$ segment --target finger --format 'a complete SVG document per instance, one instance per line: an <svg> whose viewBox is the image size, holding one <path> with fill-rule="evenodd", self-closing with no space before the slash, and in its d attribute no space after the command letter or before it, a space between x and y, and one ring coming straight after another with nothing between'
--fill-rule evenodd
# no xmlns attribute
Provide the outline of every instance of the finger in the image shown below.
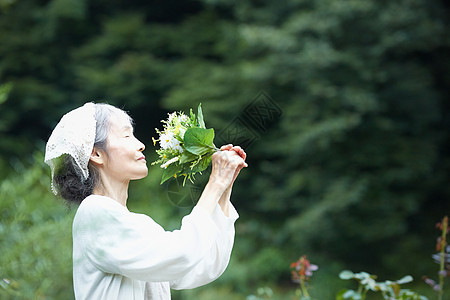
<svg viewBox="0 0 450 300"><path fill-rule="evenodd" d="M239 169L240 170L244 168L247 168L248 166L248 165L245 161L243 164Z"/></svg>
<svg viewBox="0 0 450 300"><path fill-rule="evenodd" d="M234 151L239 154L240 151L242 151L242 148L239 146L233 146L230 150L230 151Z"/></svg>
<svg viewBox="0 0 450 300"><path fill-rule="evenodd" d="M248 167L248 165L241 156L240 154L235 151L231 150L227 151L223 151L217 152L212 156L216 155L218 160L219 158L219 157L225 161L232 162L233 162L236 164L236 168L237 166Z"/></svg>
<svg viewBox="0 0 450 300"><path fill-rule="evenodd" d="M224 151L225 150L229 150L234 146L232 144L229 144L221 146L220 150Z"/></svg>
<svg viewBox="0 0 450 300"><path fill-rule="evenodd" d="M220 161L225 162L231 162L235 159L243 159L234 151L229 151L225 150L223 151L219 151L214 153L212 157L213 161L218 162Z"/></svg>
<svg viewBox="0 0 450 300"><path fill-rule="evenodd" d="M242 159L243 158L235 154L237 156L233 159L235 159L237 163L237 168L240 169L238 168L242 169L244 167L248 167L248 164Z"/></svg>
<svg viewBox="0 0 450 300"><path fill-rule="evenodd" d="M242 161L241 164L240 162L237 168L238 172L239 171L244 168L249 166L248 165L246 162Z"/></svg>
<svg viewBox="0 0 450 300"><path fill-rule="evenodd" d="M230 149L236 152L239 156L243 158L243 160L245 160L247 155L246 154L244 150L239 146L234 146Z"/></svg>
<svg viewBox="0 0 450 300"><path fill-rule="evenodd" d="M239 154L240 154L240 155L243 159L245 162L247 155L246 153L242 148Z"/></svg>

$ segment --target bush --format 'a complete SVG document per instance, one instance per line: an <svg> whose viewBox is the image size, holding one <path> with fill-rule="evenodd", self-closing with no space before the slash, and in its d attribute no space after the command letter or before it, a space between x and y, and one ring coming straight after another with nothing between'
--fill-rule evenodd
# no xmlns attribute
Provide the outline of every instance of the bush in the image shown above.
<svg viewBox="0 0 450 300"><path fill-rule="evenodd" d="M35 163L29 168L18 169L16 174L12 174L0 184L0 254L0 299L73 299L72 276L72 259L71 223L73 215L63 203L58 201L50 191L49 168L43 164L43 153L36 153L34 157Z"/></svg>

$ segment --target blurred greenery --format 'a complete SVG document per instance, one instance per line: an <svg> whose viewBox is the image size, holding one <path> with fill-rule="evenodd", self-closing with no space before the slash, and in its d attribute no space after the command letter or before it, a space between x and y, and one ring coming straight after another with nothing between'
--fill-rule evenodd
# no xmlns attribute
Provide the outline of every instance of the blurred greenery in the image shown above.
<svg viewBox="0 0 450 300"><path fill-rule="evenodd" d="M279 299L292 299L295 287L290 281L289 263L305 253L320 268L313 277L315 296L319 299L331 299L345 284L337 277L341 270L367 271L383 280L412 275L416 279L409 288L432 298L420 276L436 274L437 267L430 258L438 232L434 226L450 209L450 101L450 65L449 6L445 1L326 0L278 1L256 0L233 1L213 0L182 1L102 0L0 0L0 236L0 299L73 299L70 231L74 211L53 196L49 188L49 169L42 163L46 140L63 114L87 101L105 101L128 110L136 122L136 134L147 145L146 156L155 157L151 139L168 111L194 108L202 101L207 126L215 128L223 143L247 139L249 167L241 175L234 189L233 201L241 216L237 223L236 243L229 268L215 283L190 291L173 292L173 299L242 299L264 286L271 287ZM148 214L168 229L178 228L181 216L188 213L202 185L173 190L173 186L159 186L160 170L153 167L145 180L132 183L129 202L130 209Z"/></svg>

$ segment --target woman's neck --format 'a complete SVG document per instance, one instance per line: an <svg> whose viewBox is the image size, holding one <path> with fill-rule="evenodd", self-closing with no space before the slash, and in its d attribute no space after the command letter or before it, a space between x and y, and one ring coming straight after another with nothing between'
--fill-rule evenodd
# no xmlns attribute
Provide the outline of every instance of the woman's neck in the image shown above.
<svg viewBox="0 0 450 300"><path fill-rule="evenodd" d="M93 195L100 195L109 197L126 207L127 203L129 181L124 182L111 179L101 175L101 182L102 182L101 186L94 188Z"/></svg>

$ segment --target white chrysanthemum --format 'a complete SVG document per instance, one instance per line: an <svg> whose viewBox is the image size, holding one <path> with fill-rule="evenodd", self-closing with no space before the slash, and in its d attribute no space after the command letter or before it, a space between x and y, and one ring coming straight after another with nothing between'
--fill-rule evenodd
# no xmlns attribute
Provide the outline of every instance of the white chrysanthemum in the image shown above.
<svg viewBox="0 0 450 300"><path fill-rule="evenodd" d="M179 143L177 146L176 144L176 149L180 154L183 153L184 150L183 149Z"/></svg>
<svg viewBox="0 0 450 300"><path fill-rule="evenodd" d="M175 138L173 138L169 143L169 147L170 149L178 151L180 153L184 152L183 151L183 148L182 148L179 140Z"/></svg>
<svg viewBox="0 0 450 300"><path fill-rule="evenodd" d="M173 163L179 160L179 159L178 155L177 157L175 157L169 160L165 163L161 165L161 169L162 168L166 169L167 167L168 166Z"/></svg>
<svg viewBox="0 0 450 300"><path fill-rule="evenodd" d="M175 136L173 132L168 132L166 133L162 133L160 136L159 143L160 141L160 147L165 150L175 150L181 153L183 152L183 148L181 146L180 142Z"/></svg>
<svg viewBox="0 0 450 300"><path fill-rule="evenodd" d="M167 150L168 148L172 148L170 146L173 142L173 140L176 140L173 133L172 132L168 132L166 133L162 133L160 136L159 143L160 141L160 146L161 148Z"/></svg>

